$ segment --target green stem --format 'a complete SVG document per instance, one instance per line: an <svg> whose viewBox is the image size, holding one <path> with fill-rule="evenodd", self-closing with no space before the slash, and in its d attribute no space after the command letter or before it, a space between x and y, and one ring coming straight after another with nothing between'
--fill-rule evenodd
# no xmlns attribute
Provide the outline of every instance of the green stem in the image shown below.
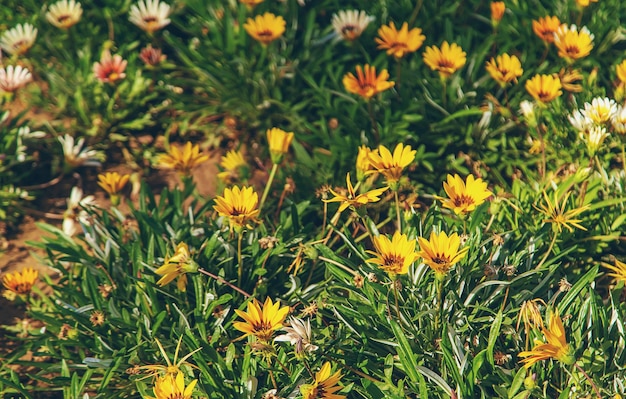
<svg viewBox="0 0 626 399"><path fill-rule="evenodd" d="M394 192L396 211L396 215L397 221L396 219L397 225L397 229L400 233L401 231L401 217L400 212L399 199L398 192L396 189Z"/></svg>
<svg viewBox="0 0 626 399"><path fill-rule="evenodd" d="M396 59L396 82L395 86L397 91L399 92L401 83L402 62L402 58L398 58L400 59Z"/></svg>
<svg viewBox="0 0 626 399"><path fill-rule="evenodd" d="M214 279L220 283L227 285L227 286L243 295L243 296L247 298L251 297L252 296L240 288L227 281L221 277L207 271L199 267L198 272L207 276Z"/></svg>
<svg viewBox="0 0 626 399"><path fill-rule="evenodd" d="M443 276L442 278L437 277L437 280L439 280L439 284L437 288L438 292L437 293L438 308L437 312L435 316L435 331L439 331L440 327L440 323L442 318L443 312L443 296L444 284L444 280Z"/></svg>
<svg viewBox="0 0 626 399"><path fill-rule="evenodd" d="M395 278L394 278L393 282L392 280L394 295L396 312L398 319L399 324L400 322L401 324L402 320L400 312L398 297L398 290Z"/></svg>
<svg viewBox="0 0 626 399"><path fill-rule="evenodd" d="M423 4L423 0L419 0L416 4L416 6L413 11L410 18L408 23L409 27L413 26L413 25L416 20L420 10Z"/></svg>
<svg viewBox="0 0 626 399"><path fill-rule="evenodd" d="M599 390L593 381L590 377L584 370L583 368L576 363L574 363L574 365L585 377L588 381L592 387L598 398L601 399L602 397Z"/></svg>
<svg viewBox="0 0 626 399"><path fill-rule="evenodd" d="M555 244L557 238L557 234L555 232L552 239L552 240L547 251L542 259L535 269L539 269L545 262L547 259L547 258L551 253Z"/></svg>
<svg viewBox="0 0 626 399"><path fill-rule="evenodd" d="M261 211L264 205L271 187L273 181L277 170L278 168L278 164L274 163L271 170L268 180L265 187L259 207L259 211Z"/></svg>
<svg viewBox="0 0 626 399"><path fill-rule="evenodd" d="M237 249L238 265L238 281L239 285L242 285L243 270L242 253L242 243L243 233L241 230L238 234L238 245Z"/></svg>
<svg viewBox="0 0 626 399"><path fill-rule="evenodd" d="M374 137L376 144L380 144L380 133L375 119L373 106L371 100L367 100L368 107L368 111L372 125L373 130L374 134Z"/></svg>

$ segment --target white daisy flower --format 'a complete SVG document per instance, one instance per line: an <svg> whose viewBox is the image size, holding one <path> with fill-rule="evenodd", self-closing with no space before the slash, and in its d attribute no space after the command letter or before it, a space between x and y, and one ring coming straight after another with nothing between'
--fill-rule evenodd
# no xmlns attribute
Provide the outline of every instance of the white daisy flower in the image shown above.
<svg viewBox="0 0 626 399"><path fill-rule="evenodd" d="M86 139L82 138L75 142L74 137L69 135L59 136L58 139L62 146L66 165L72 168L84 165L87 166L96 166L100 165L99 158L101 158L102 154L96 150L92 150L87 147L83 148L85 140Z"/></svg>
<svg viewBox="0 0 626 399"><path fill-rule="evenodd" d="M617 110L614 115L611 121L613 128L617 133L622 134L626 134L626 107L618 106Z"/></svg>
<svg viewBox="0 0 626 399"><path fill-rule="evenodd" d="M367 15L364 11L352 10L342 10L332 16L332 25L337 35L348 41L352 41L358 38L366 28L370 22L374 21L374 17Z"/></svg>
<svg viewBox="0 0 626 399"><path fill-rule="evenodd" d="M83 11L80 3L73 0L62 0L50 6L46 15L46 19L53 25L59 28L67 29L80 21Z"/></svg>
<svg viewBox="0 0 626 399"><path fill-rule="evenodd" d="M586 116L584 112L580 110L576 110L572 115L568 116L568 118L573 127L580 132L587 132L594 124L593 120Z"/></svg>
<svg viewBox="0 0 626 399"><path fill-rule="evenodd" d="M581 133L579 134L581 138L585 143L589 154L592 158L594 156L601 145L609 134L604 126L595 126L590 129L588 133Z"/></svg>
<svg viewBox="0 0 626 399"><path fill-rule="evenodd" d="M158 0L142 0L131 7L129 20L134 24L146 32L151 33L162 28L170 23L170 19L168 17L170 13L170 7L167 3L162 3Z"/></svg>
<svg viewBox="0 0 626 399"><path fill-rule="evenodd" d="M89 224L88 215L85 209L94 208L97 204L93 195L83 197L83 191L77 187L73 187L70 196L67 200L67 209L64 213L64 217L62 227L64 233L70 236L74 236L79 232L80 224Z"/></svg>
<svg viewBox="0 0 626 399"><path fill-rule="evenodd" d="M32 80L32 75L27 68L23 68L22 66L15 66L10 65L10 66L0 69L0 91L9 92L14 92L20 88L24 86Z"/></svg>
<svg viewBox="0 0 626 399"><path fill-rule="evenodd" d="M10 54L15 54L20 55L26 53L32 46L36 38L38 30L30 24L26 23L27 24L21 24L9 30L4 32L0 38L0 47Z"/></svg>
<svg viewBox="0 0 626 399"><path fill-rule="evenodd" d="M617 105L615 101L611 99L607 98L598 98L593 99L591 104L589 103L585 103L583 113L585 117L591 119L594 123L599 124L603 124L610 121L613 117L617 110Z"/></svg>
<svg viewBox="0 0 626 399"><path fill-rule="evenodd" d="M311 331L310 320L305 321L294 317L290 317L290 327L282 327L286 334L277 337L273 340L281 342L289 342L294 345L296 354L304 352L312 352L318 349L318 346L311 344Z"/></svg>

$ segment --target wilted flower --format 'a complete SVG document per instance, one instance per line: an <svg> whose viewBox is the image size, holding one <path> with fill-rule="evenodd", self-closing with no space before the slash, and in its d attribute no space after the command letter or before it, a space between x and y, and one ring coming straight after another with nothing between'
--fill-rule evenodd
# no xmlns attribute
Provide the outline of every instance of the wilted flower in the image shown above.
<svg viewBox="0 0 626 399"><path fill-rule="evenodd" d="M434 71L438 71L442 79L446 79L463 66L466 62L466 53L455 43L450 44L445 40L440 48L433 46L428 46L424 52L423 55L424 62Z"/></svg>
<svg viewBox="0 0 626 399"><path fill-rule="evenodd" d="M98 327L103 325L105 321L105 316L103 312L99 310L94 310L91 314L89 319L93 327Z"/></svg>
<svg viewBox="0 0 626 399"><path fill-rule="evenodd" d="M250 227L250 223L256 223L259 212L258 205L258 195L252 187L244 187L240 189L237 185L232 188L226 188L223 195L215 198L214 210L218 212L219 215L227 218L231 227L238 231L246 227Z"/></svg>
<svg viewBox="0 0 626 399"><path fill-rule="evenodd" d="M378 45L378 49L386 50L387 55L392 55L396 58L402 58L405 54L414 52L421 47L425 39L420 28L416 28L408 29L408 23L404 22L400 30L397 30L394 23L390 21L390 24L381 26L378 31L378 37L374 39Z"/></svg>
<svg viewBox="0 0 626 399"><path fill-rule="evenodd" d="M187 278L186 273L195 273L198 269L198 265L191 257L187 243L181 242L176 247L174 255L170 257L166 257L163 265L158 268L155 273L162 276L157 282L157 285L162 286L166 285L178 277L177 288L184 293L186 290Z"/></svg>
<svg viewBox="0 0 626 399"><path fill-rule="evenodd" d="M342 376L340 372L338 371L331 375L331 365L327 361L315 375L315 380L313 384L304 384L300 386L300 391L303 395L303 399L345 399L346 395L339 395L334 392L340 391L342 387L338 385L339 381Z"/></svg>
<svg viewBox="0 0 626 399"><path fill-rule="evenodd" d="M169 374L162 377L157 378L153 389L154 397L146 397L149 399L191 399L194 388L198 380L193 380L189 385L185 386L184 375L182 372L178 372L175 376Z"/></svg>
<svg viewBox="0 0 626 399"><path fill-rule="evenodd" d="M165 61L166 57L162 52L161 49L153 48L151 44L149 44L141 50L139 57L145 64L151 67L155 67Z"/></svg>
<svg viewBox="0 0 626 399"><path fill-rule="evenodd" d="M210 158L206 155L201 155L199 145L194 145L190 142L187 142L182 150L175 146L170 146L168 153L160 155L157 159L158 165L163 168L173 169L183 176L188 176L191 174L191 170L200 164L207 161Z"/></svg>
<svg viewBox="0 0 626 399"><path fill-rule="evenodd" d="M539 304L543 304L545 307L545 302L541 299L532 299L534 300L524 301L521 306L519 313L517 322L516 329L519 329L520 323L523 322L526 336L528 338L531 329L543 329L544 327L543 321L539 307Z"/></svg>
<svg viewBox="0 0 626 399"><path fill-rule="evenodd" d="M504 13L506 9L505 3L502 1L492 1L490 5L491 13L491 19L493 26L497 26L503 17Z"/></svg>
<svg viewBox="0 0 626 399"><path fill-rule="evenodd" d="M317 350L318 346L311 344L311 330L310 319L304 320L290 316L289 322L289 326L283 328L286 334L276 337L273 341L288 342L295 346L295 353L300 354L304 352L312 352Z"/></svg>
<svg viewBox="0 0 626 399"><path fill-rule="evenodd" d="M442 183L448 198L441 198L444 208L448 208L452 210L457 214L466 214L472 212L475 208L483 203L488 197L492 195L491 191L487 190L487 183L480 178L476 179L472 174L468 175L465 182L458 174L453 175L447 174L447 182Z"/></svg>
<svg viewBox="0 0 626 399"><path fill-rule="evenodd" d="M170 19L168 17L170 13L170 6L157 0L140 0L138 3L131 6L129 18L130 22L131 22L143 30L151 34L156 31L164 27L170 23Z"/></svg>
<svg viewBox="0 0 626 399"><path fill-rule="evenodd" d="M267 12L262 15L258 15L253 19L249 17L244 25L246 32L256 40L260 42L264 45L268 45L268 44L282 36L285 31L286 22L282 16L277 16L272 13Z"/></svg>
<svg viewBox="0 0 626 399"><path fill-rule="evenodd" d="M94 62L93 69L95 75L98 80L104 83L114 83L119 80L123 79L126 75L124 72L127 65L127 61L123 59L119 54L112 57L110 51L107 49L102 52L100 62Z"/></svg>
<svg viewBox="0 0 626 399"><path fill-rule="evenodd" d="M243 322L237 322L233 323L234 328L246 334L244 336L254 335L258 340L268 343L275 331L281 329L284 321L289 311L289 306L280 307L280 303L276 300L275 304L270 297L267 297L262 307L256 298L247 303L247 313L235 308L236 315L246 320Z"/></svg>
<svg viewBox="0 0 626 399"><path fill-rule="evenodd" d="M271 159L274 164L280 164L284 155L288 153L290 146L294 136L294 132L286 132L281 129L277 128L273 128L267 130L266 134L268 142L270 154Z"/></svg>
<svg viewBox="0 0 626 399"><path fill-rule="evenodd" d="M499 55L494 59L493 57L487 62L486 69L493 79L495 80L503 86L512 81L517 82L518 77L522 76L523 72L519 58L515 55L511 56L505 53L506 54Z"/></svg>
<svg viewBox="0 0 626 399"><path fill-rule="evenodd" d="M30 294L33 286L38 278L39 272L32 268L25 268L20 272L16 272L8 273L3 276L2 282L5 288L16 294L21 295L25 295Z"/></svg>
<svg viewBox="0 0 626 399"><path fill-rule="evenodd" d="M100 166L98 159L102 157L102 153L95 150L89 149L89 147L84 147L85 139L84 137L79 139L75 142L75 138L67 134L57 138L61 144L63 150L66 170L70 170L82 166Z"/></svg>
<svg viewBox="0 0 626 399"><path fill-rule="evenodd" d="M525 85L526 89L531 96L541 104L544 104L553 100L562 95L560 79L551 75L541 75L537 74L534 77L527 81Z"/></svg>
<svg viewBox="0 0 626 399"><path fill-rule="evenodd" d="M62 0L50 6L45 16L49 23L59 28L67 29L80 21L83 11L80 3L73 0Z"/></svg>
<svg viewBox="0 0 626 399"><path fill-rule="evenodd" d="M558 311L554 310L550 316L548 328L542 328L542 332L547 342L543 343L539 340L535 340L535 345L531 351L524 351L519 353L517 357L523 357L522 361L525 368L529 368L534 364L540 361L552 358L566 365L570 365L574 363L575 359L566 340L564 327Z"/></svg>
<svg viewBox="0 0 626 399"><path fill-rule="evenodd" d="M21 55L26 53L32 46L37 36L38 30L30 24L26 23L27 24L21 24L9 30L4 32L0 38L0 48L4 49L7 53Z"/></svg>
<svg viewBox="0 0 626 399"><path fill-rule="evenodd" d="M219 164L223 171L218 173L218 178L222 181L227 183L231 183L237 180L240 177L241 169L247 168L247 164L241 152L233 150L226 153L222 158Z"/></svg>
<svg viewBox="0 0 626 399"><path fill-rule="evenodd" d="M609 134L604 126L594 126L587 132L580 132L579 135L581 139L585 142L589 156L592 157L594 156L606 138Z"/></svg>
<svg viewBox="0 0 626 399"><path fill-rule="evenodd" d="M340 10L337 14L333 14L331 22L334 30L338 36L348 41L352 41L360 37L363 31L367 28L368 24L374 20L374 17L367 15L367 12L356 10Z"/></svg>
<svg viewBox="0 0 626 399"><path fill-rule="evenodd" d="M343 85L348 92L359 95L365 99L368 100L375 95L394 86L395 82L388 81L389 77L388 71L384 68L379 75L376 75L376 68L367 64L362 68L359 64L356 67L357 76L356 77L351 73L347 73L343 78Z"/></svg>
<svg viewBox="0 0 626 399"><path fill-rule="evenodd" d="M346 177L347 191L347 195L339 194L331 189L330 192L336 197L322 201L327 202L341 202L338 212L341 212L351 206L356 208L371 202L378 202L382 193L388 189L388 187L380 188L369 191L363 194L356 194L355 190L350 180L350 175L348 172Z"/></svg>
<svg viewBox="0 0 626 399"><path fill-rule="evenodd" d="M388 148L381 144L376 151L372 151L369 155L371 164L374 169L385 177L387 185L392 189L396 189L397 184L402 175L403 170L414 161L417 150L412 150L411 146L400 143L396 145L393 155ZM373 171L368 172L372 173Z"/></svg>
<svg viewBox="0 0 626 399"><path fill-rule="evenodd" d="M532 25L534 33L539 37L546 43L550 43L554 42L555 33L561 25L559 18L555 16L548 16L532 21Z"/></svg>
<svg viewBox="0 0 626 399"><path fill-rule="evenodd" d="M449 236L443 231L437 234L433 231L430 236L429 241L422 237L418 237L418 241L420 248L418 254L423 260L435 273L436 278L441 279L447 275L452 267L462 259L466 255L468 248L459 249L461 243L460 238L456 232Z"/></svg>
<svg viewBox="0 0 626 399"><path fill-rule="evenodd" d="M63 215L63 221L62 228L65 234L72 236L78 233L78 228L81 222L83 224L88 224L88 215L85 209L90 209L96 206L95 198L91 195L83 197L83 191L77 187L73 187L71 191L70 196L67 200L67 209Z"/></svg>
<svg viewBox="0 0 626 399"><path fill-rule="evenodd" d="M548 195L546 191L543 191L544 202L538 209L548 218L543 221L551 223L555 232L561 232L562 228L566 228L570 233L574 231L574 227L587 231L587 229L581 225L580 226L581 219L573 219L577 216L588 209L589 209L589 205L587 205L569 210L566 210L568 199L571 193L567 192L563 197L562 201L559 200L558 192L555 190L553 201Z"/></svg>
<svg viewBox="0 0 626 399"><path fill-rule="evenodd" d="M109 172L98 175L98 185L104 189L110 196L112 204L115 206L119 204L119 194L129 180L130 175L126 174L122 175L116 172Z"/></svg>
<svg viewBox="0 0 626 399"><path fill-rule="evenodd" d="M27 68L23 68L22 66L14 66L10 65L5 68L0 68L0 91L8 92L11 93L16 91L20 88L24 86L32 80L32 75Z"/></svg>
<svg viewBox="0 0 626 399"><path fill-rule="evenodd" d="M385 235L380 235L373 238L373 243L376 251L366 251L376 257L368 260L369 263L376 264L380 268L391 275L404 274L408 273L409 268L419 257L418 253L415 251L416 243L414 239L409 240L407 235L401 233L396 231L391 240Z"/></svg>
<svg viewBox="0 0 626 399"><path fill-rule="evenodd" d="M589 54L593 47L593 42L594 36L585 26L579 31L577 25L572 25L568 28L567 24L563 24L557 30L554 37L554 43L558 50L558 55L562 58L566 59L568 62L572 62L577 59L585 57Z"/></svg>
<svg viewBox="0 0 626 399"><path fill-rule="evenodd" d="M575 93L583 92L583 88L581 84L575 82L579 82L583 79L583 75L576 69L567 68L569 69L562 68L559 72L558 76L561 83L563 89L570 92Z"/></svg>

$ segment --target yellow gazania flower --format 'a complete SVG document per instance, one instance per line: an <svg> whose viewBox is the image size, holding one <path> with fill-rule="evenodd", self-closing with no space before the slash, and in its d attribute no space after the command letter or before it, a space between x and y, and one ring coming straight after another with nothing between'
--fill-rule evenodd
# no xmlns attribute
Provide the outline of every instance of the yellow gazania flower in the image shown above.
<svg viewBox="0 0 626 399"><path fill-rule="evenodd" d="M568 199L571 193L569 192L564 196L562 201L559 201L558 195L556 191L554 193L554 201L551 200L546 191L543 191L543 194L545 202L537 209L547 217L544 222L552 223L553 231L560 233L565 227L570 233L574 231L574 227L578 228L585 231L587 230L584 226L580 225L581 219L574 219L576 216L589 209L589 205L587 205L566 211Z"/></svg>
<svg viewBox="0 0 626 399"><path fill-rule="evenodd" d="M23 295L30 294L33 286L37 280L39 272L32 268L26 268L19 272L8 273L3 276L2 282L5 288L17 294Z"/></svg>
<svg viewBox="0 0 626 399"><path fill-rule="evenodd" d="M460 176L456 174L454 176L447 174L447 182L443 182L444 189L448 196L448 199L441 198L443 207L453 210L457 215L470 213L478 206L482 204L488 197L492 195L491 191L487 190L487 183L480 178L475 179L473 175L468 175L465 183Z"/></svg>
<svg viewBox="0 0 626 399"><path fill-rule="evenodd" d="M303 396L303 399L344 399L346 395L339 395L334 393L342 389L342 387L338 385L339 381L342 376L340 372L338 371L331 375L331 365L327 361L315 375L315 380L313 384L304 384L300 386L300 390Z"/></svg>
<svg viewBox="0 0 626 399"><path fill-rule="evenodd" d="M608 269L612 271L613 271L613 273L609 273L606 275L613 277L617 280L626 283L626 263L621 262L616 259L615 260L615 264L614 266L606 264L604 266Z"/></svg>
<svg viewBox="0 0 626 399"><path fill-rule="evenodd" d="M554 43L558 50L559 57L563 58L569 62L585 57L589 54L593 47L593 42L594 36L585 26L579 31L576 25L572 25L568 28L566 24L562 24L555 34Z"/></svg>
<svg viewBox="0 0 626 399"><path fill-rule="evenodd" d="M199 145L192 145L192 142L187 142L181 151L177 146L171 146L167 154L161 154L158 158L158 163L161 167L175 170L182 175L189 176L193 168L209 159L208 155L201 155Z"/></svg>
<svg viewBox="0 0 626 399"><path fill-rule="evenodd" d="M442 44L441 48L434 46L427 47L423 54L424 62L434 71L438 71L442 79L446 79L463 66L466 62L466 53L455 43L449 44L446 40Z"/></svg>
<svg viewBox="0 0 626 399"><path fill-rule="evenodd" d="M408 23L404 22L400 30L398 31L393 21L390 24L381 26L378 31L379 37L375 38L376 43L378 43L378 49L385 49L388 55L392 55L397 58L401 58L408 53L415 52L423 43L425 39L420 28L416 28L408 29Z"/></svg>
<svg viewBox="0 0 626 399"><path fill-rule="evenodd" d="M428 266L432 268L435 273L436 278L440 279L444 277L449 273L450 269L466 255L468 248L459 249L460 245L460 238L456 232L449 236L443 231L438 234L433 231L430 236L429 241L422 237L418 237L418 241L420 248L418 254Z"/></svg>
<svg viewBox="0 0 626 399"><path fill-rule="evenodd" d="M371 163L369 158L369 154L373 151L365 145L359 146L359 148L356 160L356 164L357 180L362 181L368 171L371 170Z"/></svg>
<svg viewBox="0 0 626 399"><path fill-rule="evenodd" d="M392 275L408 273L409 268L419 257L418 253L415 251L416 241L412 239L408 239L407 235L401 233L396 231L391 240L385 235L374 237L373 241L376 251L366 251L376 257L368 260L368 262L378 265L384 271Z"/></svg>
<svg viewBox="0 0 626 399"><path fill-rule="evenodd" d="M289 311L289 306L280 307L280 304L277 300L274 304L269 296L261 308L259 301L255 299L247 303L247 313L235 308L236 315L246 320L243 322L237 322L233 323L234 328L245 333L244 336L254 335L259 340L265 342L269 342L274 332L283 327L283 323Z"/></svg>
<svg viewBox="0 0 626 399"><path fill-rule="evenodd" d="M264 0L239 0L239 2L243 4L250 9L251 9L260 4L264 2Z"/></svg>
<svg viewBox="0 0 626 399"><path fill-rule="evenodd" d="M253 19L249 17L244 25L246 32L256 40L260 42L264 45L268 45L268 44L282 36L285 31L286 22L282 16L277 16L272 13L267 12L262 15L258 15Z"/></svg>
<svg viewBox="0 0 626 399"><path fill-rule="evenodd" d="M228 218L231 227L238 231L245 227L249 227L250 222L256 222L259 213L258 204L258 195L252 187L244 187L240 189L237 185L232 188L225 188L223 196L218 196L215 200L216 204L213 208L221 216Z"/></svg>
<svg viewBox="0 0 626 399"><path fill-rule="evenodd" d="M591 2L598 2L598 0L576 0L576 2L577 6L583 8L589 6Z"/></svg>
<svg viewBox="0 0 626 399"><path fill-rule="evenodd" d="M618 80L623 84L626 84L626 59L616 66L616 72Z"/></svg>
<svg viewBox="0 0 626 399"><path fill-rule="evenodd" d="M280 163L284 155L288 153L290 146L294 136L294 132L286 132L278 128L271 128L273 129L268 129L266 133L269 146L270 155L273 163L278 164Z"/></svg>
<svg viewBox="0 0 626 399"><path fill-rule="evenodd" d="M519 58L514 55L511 56L505 53L506 54L499 55L494 59L493 57L487 62L486 69L493 79L495 80L503 86L512 81L517 82L518 77L522 76L523 72Z"/></svg>
<svg viewBox="0 0 626 399"><path fill-rule="evenodd" d="M348 73L344 76L342 81L345 88L348 92L359 95L365 99L368 100L375 95L394 86L396 82L388 81L389 77L388 71L384 68L379 75L376 75L376 68L367 64L363 68L359 65L356 66L357 77L355 77L353 73Z"/></svg>
<svg viewBox="0 0 626 399"><path fill-rule="evenodd" d="M154 397L148 397L148 399L190 399L194 388L198 380L193 380L190 384L185 387L184 376L181 371L174 376L168 374L163 377L157 378L153 389Z"/></svg>
<svg viewBox="0 0 626 399"><path fill-rule="evenodd" d="M231 183L239 178L240 174L240 170L248 166L245 160L241 151L232 150L226 153L222 158L219 165L224 170L218 173L218 178L222 181L227 183Z"/></svg>
<svg viewBox="0 0 626 399"><path fill-rule="evenodd" d="M540 75L538 74L526 82L525 86L528 93L541 104L544 104L553 100L562 95L562 86L558 78L551 75Z"/></svg>
<svg viewBox="0 0 626 399"><path fill-rule="evenodd" d="M140 366L139 369L145 369L152 375L156 377L162 377L167 376L176 377L181 371L181 366L186 365L192 367L196 367L186 361L189 358L195 353L201 350L203 348L199 348L189 353L179 360L178 361L178 356L183 336L181 335L175 350L173 363L169 358L165 350L159 340L155 338L157 344L161 353L166 361L166 365L160 365L156 364L152 365Z"/></svg>
<svg viewBox="0 0 626 399"><path fill-rule="evenodd" d="M550 43L554 42L554 35L561 25L559 18L555 16L547 16L536 20L532 20L532 25L534 33L546 43Z"/></svg>
<svg viewBox="0 0 626 399"><path fill-rule="evenodd" d="M178 277L177 286L180 291L185 292L186 290L187 278L186 273L192 273L197 271L198 267L197 263L192 259L187 244L182 242L176 246L175 253L172 257L166 257L163 265L156 270L155 273L162 276L157 282L157 285L162 286L166 285Z"/></svg>
<svg viewBox="0 0 626 399"><path fill-rule="evenodd" d="M350 206L357 207L372 202L379 202L381 194L389 188L387 187L379 188L367 192L363 194L356 194L355 190L350 180L350 174L347 172L346 180L348 195L341 195L330 189L328 190L336 197L322 201L327 202L341 202L338 212L342 212Z"/></svg>
<svg viewBox="0 0 626 399"><path fill-rule="evenodd" d="M120 175L116 172L109 172L98 175L98 185L106 191L110 195L113 205L119 205L119 197L118 195L124 187L128 181L130 177L128 174Z"/></svg>
<svg viewBox="0 0 626 399"><path fill-rule="evenodd" d="M492 1L490 5L491 11L491 19L493 24L497 25L503 17L504 13L506 9L505 3L502 1Z"/></svg>
<svg viewBox="0 0 626 399"><path fill-rule="evenodd" d="M556 309L550 316L548 328L543 328L542 332L547 342L543 343L539 340L535 340L535 345L531 351L524 351L519 353L517 357L523 357L522 361L525 368L529 368L537 362L551 358L555 359L566 365L574 364L575 360L565 337L565 330L561 319Z"/></svg>
<svg viewBox="0 0 626 399"><path fill-rule="evenodd" d="M400 143L395 147L393 155L388 148L381 144L376 151L372 151L369 155L370 163L374 169L385 177L387 185L393 189L397 188L397 184L402 175L403 169L413 162L417 151L411 149L411 146ZM369 171L370 175L373 171Z"/></svg>
<svg viewBox="0 0 626 399"><path fill-rule="evenodd" d="M523 302L520 308L520 311L517 322L516 329L519 329L520 322L523 322L527 336L531 328L535 328L542 329L544 328L543 320L539 308L539 304L546 306L545 302L541 298L531 300Z"/></svg>

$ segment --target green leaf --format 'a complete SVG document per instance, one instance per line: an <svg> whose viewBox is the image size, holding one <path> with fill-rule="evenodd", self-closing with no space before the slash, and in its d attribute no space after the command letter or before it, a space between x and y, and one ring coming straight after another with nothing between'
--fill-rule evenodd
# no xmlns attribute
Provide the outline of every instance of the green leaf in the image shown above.
<svg viewBox="0 0 626 399"><path fill-rule="evenodd" d="M501 309L496 316L495 320L491 326L488 340L487 351L487 356L489 363L493 366L495 366L494 357L494 349L496 341L499 336L503 317Z"/></svg>

